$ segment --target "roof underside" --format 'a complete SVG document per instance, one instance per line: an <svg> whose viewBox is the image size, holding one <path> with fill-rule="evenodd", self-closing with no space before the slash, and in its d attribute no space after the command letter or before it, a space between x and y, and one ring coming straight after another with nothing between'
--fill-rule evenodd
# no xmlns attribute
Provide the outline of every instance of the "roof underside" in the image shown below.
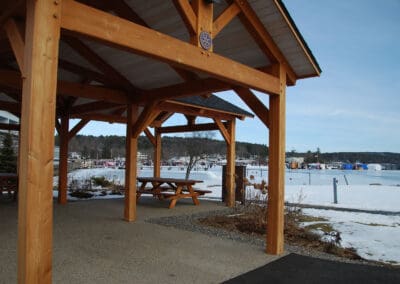
<svg viewBox="0 0 400 284"><path fill-rule="evenodd" d="M185 79L176 69L167 64L154 59L118 49L87 38L71 38L71 34L62 33L59 54L60 67L58 74L59 80L77 83L84 82L91 85L102 85L126 91L126 83L138 90L149 90L184 83ZM280 0L248 0L248 2L294 72L297 79L318 76L321 71L316 61L304 40L294 24L283 4ZM214 52L227 58L255 68L264 68L271 65L271 61L242 22L239 17L235 17L213 40L213 46ZM147 1L125 0L128 9L135 12L140 20L137 23L186 42L190 40L188 31L180 15L172 1L158 0ZM216 97L212 96L205 100L201 97L183 98L177 99L176 102L193 104L202 107L213 107L217 110L237 115L243 117L252 115L247 112L221 100L217 101ZM0 45L0 58L8 68L17 69L18 65L10 52L1 52L10 48L6 40L1 40ZM109 1L93 0L81 0L80 2L105 10L122 17L127 18L126 13L110 8L111 3L103 4ZM220 1L214 5L214 20L218 17L229 5L233 1ZM112 69L125 80L119 80L106 84L107 76L104 68ZM96 65L96 58L90 57L77 46L76 39L82 45L100 58L104 63ZM93 102L93 100L82 98L72 100L73 107ZM191 74L196 78L208 79L209 75L198 73ZM8 89L0 89L3 93L8 93ZM86 72L79 72L79 68L83 68ZM110 110L100 110L104 114Z"/></svg>

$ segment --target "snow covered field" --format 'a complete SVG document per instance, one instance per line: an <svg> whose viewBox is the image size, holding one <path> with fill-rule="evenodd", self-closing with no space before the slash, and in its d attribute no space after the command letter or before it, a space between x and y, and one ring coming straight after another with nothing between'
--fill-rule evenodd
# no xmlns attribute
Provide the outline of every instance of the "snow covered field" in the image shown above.
<svg viewBox="0 0 400 284"><path fill-rule="evenodd" d="M295 203L354 209L377 211L389 211L395 214L389 215L338 211L318 209L304 209L304 213L328 219L330 224L341 233L342 245L348 247L354 247L363 258L391 263L400 264L400 171L359 171L323 170L317 171L295 170L286 172L285 201ZM204 189L212 190L212 194L207 195L208 198L221 199L222 170L219 166L208 170L192 171L191 179L203 180L204 182L195 186ZM124 170L108 169L91 169L89 170L79 170L69 174L69 179L88 179L92 176L104 176L118 184L124 184ZM258 183L267 179L268 170L264 167L247 167L247 176L253 182ZM161 176L168 177L183 178L185 173L184 169L177 167L162 167ZM338 179L338 204L333 204L333 178ZM139 174L141 176L152 176L152 168L141 168ZM247 196L262 195L259 190L248 187Z"/></svg>

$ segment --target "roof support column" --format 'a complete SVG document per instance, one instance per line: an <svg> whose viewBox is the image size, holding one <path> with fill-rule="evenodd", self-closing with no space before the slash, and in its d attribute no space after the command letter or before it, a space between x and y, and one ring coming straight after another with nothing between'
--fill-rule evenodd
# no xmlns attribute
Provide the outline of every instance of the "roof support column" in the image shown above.
<svg viewBox="0 0 400 284"><path fill-rule="evenodd" d="M158 128L155 128L155 136L154 155L154 177L160 177L161 165L161 158L162 148L161 141L161 134Z"/></svg>
<svg viewBox="0 0 400 284"><path fill-rule="evenodd" d="M39 0L27 0L26 33L24 55L24 74L22 98L21 133L19 181L18 228L18 283L52 283L52 237L53 215L53 163L56 93L58 54L60 31L61 0L57 1Z"/></svg>
<svg viewBox="0 0 400 284"><path fill-rule="evenodd" d="M227 129L229 136L229 140L230 141L226 140L227 144L227 156L226 161L227 159L226 172L226 192L227 196L226 201L226 205L229 207L235 207L235 159L236 155L235 150L235 119L228 121Z"/></svg>
<svg viewBox="0 0 400 284"><path fill-rule="evenodd" d="M136 221L136 195L137 161L138 140L134 133L134 126L137 121L138 117L138 106L130 104L127 107L127 123L126 146L126 159L125 182L125 202L124 219L129 222Z"/></svg>
<svg viewBox="0 0 400 284"><path fill-rule="evenodd" d="M68 159L69 125L69 119L68 115L62 115L61 120L61 127L59 135L60 139L59 160L59 169L58 192L58 204L67 204L67 188L68 166Z"/></svg>
<svg viewBox="0 0 400 284"><path fill-rule="evenodd" d="M280 95L270 95L270 100L269 104L270 108L269 115L270 115L269 124L270 128L269 135L269 162L268 185L268 189L267 242L266 252L272 254L279 254L283 253L284 247L284 197L285 175L285 124L286 92L286 72L283 66L281 64L279 68L280 88Z"/></svg>

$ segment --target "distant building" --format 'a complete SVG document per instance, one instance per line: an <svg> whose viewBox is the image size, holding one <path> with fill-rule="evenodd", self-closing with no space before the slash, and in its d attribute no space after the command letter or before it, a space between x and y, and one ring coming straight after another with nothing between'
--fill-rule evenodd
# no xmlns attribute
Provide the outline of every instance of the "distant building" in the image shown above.
<svg viewBox="0 0 400 284"><path fill-rule="evenodd" d="M0 123L9 124L19 124L19 118L12 114L8 112L0 110Z"/></svg>
<svg viewBox="0 0 400 284"><path fill-rule="evenodd" d="M369 170L381 171L382 169L382 165L378 164L369 164L367 165Z"/></svg>

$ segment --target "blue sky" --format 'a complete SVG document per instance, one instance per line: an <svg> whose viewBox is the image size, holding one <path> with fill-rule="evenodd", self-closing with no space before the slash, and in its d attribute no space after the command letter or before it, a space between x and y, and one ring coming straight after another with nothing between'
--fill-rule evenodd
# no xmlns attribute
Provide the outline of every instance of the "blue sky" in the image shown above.
<svg viewBox="0 0 400 284"><path fill-rule="evenodd" d="M305 151L320 148L322 152L349 151L377 151L400 152L400 8L400 0L349 0L345 1L329 0L283 0L286 6L323 70L321 77L301 80L293 87L287 89L287 150ZM255 143L268 144L268 131L259 120L250 118L237 123L237 140ZM125 135L125 125L90 122L79 134L102 135ZM218 95L243 108L248 109L243 102L232 93L226 92ZM168 124L182 124L185 120L180 116L169 119ZM257 94L259 98L268 104L268 95ZM217 134L216 139L223 139Z"/></svg>

